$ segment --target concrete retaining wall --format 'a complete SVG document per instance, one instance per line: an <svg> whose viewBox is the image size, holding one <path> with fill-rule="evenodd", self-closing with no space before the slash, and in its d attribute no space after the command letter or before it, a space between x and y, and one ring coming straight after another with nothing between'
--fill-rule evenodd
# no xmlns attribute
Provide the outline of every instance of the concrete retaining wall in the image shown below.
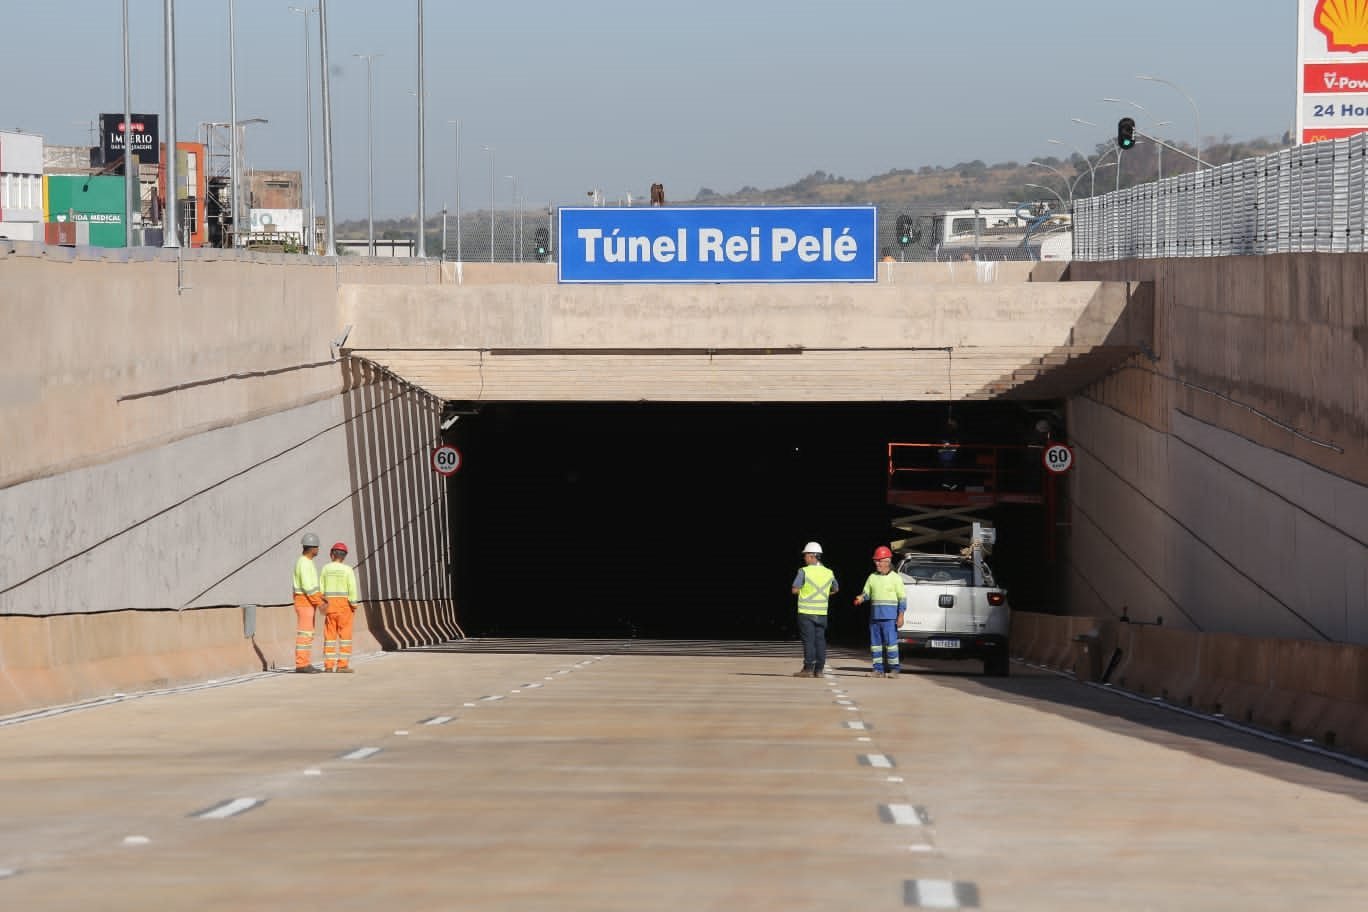
<svg viewBox="0 0 1368 912"><path fill-rule="evenodd" d="M1111 619L1014 613L1011 643L1013 656L1072 673L1085 681L1106 670L1114 655L1121 652L1108 681L1119 688L1207 713L1220 713L1229 719L1361 754L1368 754L1368 646L1199 632L1159 626L1121 623ZM1096 664L1089 668L1089 659L1078 637L1091 636Z"/></svg>

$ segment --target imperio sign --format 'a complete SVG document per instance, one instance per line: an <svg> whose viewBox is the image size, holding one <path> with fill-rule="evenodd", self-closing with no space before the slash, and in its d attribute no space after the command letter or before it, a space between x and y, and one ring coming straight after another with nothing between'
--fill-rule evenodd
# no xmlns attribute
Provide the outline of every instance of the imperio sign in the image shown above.
<svg viewBox="0 0 1368 912"><path fill-rule="evenodd" d="M872 282L876 280L876 210L872 207L774 207L752 208L655 207L647 208L564 208L560 210L559 278L562 283L761 283Z"/></svg>
<svg viewBox="0 0 1368 912"><path fill-rule="evenodd" d="M1348 136L1368 130L1368 5L1361 0L1299 0L1297 140L1301 142L1315 142Z"/></svg>

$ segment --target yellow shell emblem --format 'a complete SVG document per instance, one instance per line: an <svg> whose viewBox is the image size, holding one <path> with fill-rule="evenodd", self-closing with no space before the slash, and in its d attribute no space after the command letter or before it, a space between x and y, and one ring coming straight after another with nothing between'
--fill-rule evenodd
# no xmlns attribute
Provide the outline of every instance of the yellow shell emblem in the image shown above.
<svg viewBox="0 0 1368 912"><path fill-rule="evenodd" d="M1313 20L1316 28L1327 36L1328 50L1354 52L1368 50L1368 0L1319 0L1314 13Z"/></svg>

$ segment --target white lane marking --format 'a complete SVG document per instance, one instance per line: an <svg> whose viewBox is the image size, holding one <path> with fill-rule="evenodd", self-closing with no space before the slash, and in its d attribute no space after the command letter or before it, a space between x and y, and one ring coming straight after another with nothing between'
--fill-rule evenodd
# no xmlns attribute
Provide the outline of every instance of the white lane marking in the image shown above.
<svg viewBox="0 0 1368 912"><path fill-rule="evenodd" d="M855 705L855 702L847 699L840 699L835 701L837 705L847 706L851 706Z"/></svg>
<svg viewBox="0 0 1368 912"><path fill-rule="evenodd" d="M549 676L545 676L544 679L546 681L552 681L554 677Z"/></svg>
<svg viewBox="0 0 1368 912"><path fill-rule="evenodd" d="M857 706L844 706L845 711L858 712L859 710Z"/></svg>
<svg viewBox="0 0 1368 912"><path fill-rule="evenodd" d="M477 704L472 702L467 702L462 705L465 707L472 708L477 706Z"/></svg>
<svg viewBox="0 0 1368 912"><path fill-rule="evenodd" d="M510 691L513 694L519 694L523 691L520 689L514 689Z"/></svg>
<svg viewBox="0 0 1368 912"><path fill-rule="evenodd" d="M148 845L151 841L148 837L139 835L129 835L122 840L123 845L132 846Z"/></svg>
<svg viewBox="0 0 1368 912"><path fill-rule="evenodd" d="M493 695L491 696L484 696L480 698L480 701L485 702L490 702L499 701L505 698L501 695Z"/></svg>
<svg viewBox="0 0 1368 912"><path fill-rule="evenodd" d="M382 749L378 747L362 747L343 755L339 759L348 760L358 760L365 759L380 753Z"/></svg>
<svg viewBox="0 0 1368 912"><path fill-rule="evenodd" d="M894 764L890 757L882 754L860 755L860 763L876 768L881 768L885 769L892 768Z"/></svg>
<svg viewBox="0 0 1368 912"><path fill-rule="evenodd" d="M908 804L889 804L880 806L880 818L887 822L902 826L922 826L929 823L929 818L924 809Z"/></svg>
<svg viewBox="0 0 1368 912"><path fill-rule="evenodd" d="M936 851L933 846L928 844L914 844L909 846L909 851L916 853L928 853Z"/></svg>
<svg viewBox="0 0 1368 912"><path fill-rule="evenodd" d="M0 879L3 879L15 876L19 872L15 869L5 868L0 868Z"/></svg>
<svg viewBox="0 0 1368 912"><path fill-rule="evenodd" d="M454 717L450 716L437 716L422 721L421 724L430 726L435 725L442 725L448 723L453 720Z"/></svg>
<svg viewBox="0 0 1368 912"><path fill-rule="evenodd" d="M526 689L534 689L539 688L545 686L541 683L529 683L522 686Z"/></svg>
<svg viewBox="0 0 1368 912"><path fill-rule="evenodd" d="M846 728L854 730L870 730L871 727L865 721L848 721L844 724Z"/></svg>
<svg viewBox="0 0 1368 912"><path fill-rule="evenodd" d="M410 733L406 730L395 730L394 733L397 736L406 736Z"/></svg>
<svg viewBox="0 0 1368 912"><path fill-rule="evenodd" d="M868 736L861 736L857 738L857 742L872 742L872 738Z"/></svg>
<svg viewBox="0 0 1368 912"><path fill-rule="evenodd" d="M322 776L322 770L318 768L308 768L303 771L303 775L308 776Z"/></svg>
<svg viewBox="0 0 1368 912"><path fill-rule="evenodd" d="M979 908L979 899L977 886L971 883L936 880L905 880L905 905L922 908L943 909Z"/></svg>
<svg viewBox="0 0 1368 912"><path fill-rule="evenodd" d="M905 781L903 777L897 776L889 776L886 781L893 783L901 783Z"/></svg>
<svg viewBox="0 0 1368 912"><path fill-rule="evenodd" d="M189 815L195 818L204 819L222 819L243 813L264 804L267 799L251 798L240 798L226 801L199 812Z"/></svg>

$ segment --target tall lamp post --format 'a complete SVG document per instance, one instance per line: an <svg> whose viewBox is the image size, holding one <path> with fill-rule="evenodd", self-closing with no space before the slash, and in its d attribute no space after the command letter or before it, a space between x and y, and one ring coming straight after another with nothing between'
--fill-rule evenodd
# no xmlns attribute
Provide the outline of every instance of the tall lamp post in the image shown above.
<svg viewBox="0 0 1368 912"><path fill-rule="evenodd" d="M461 154L460 144L461 122L457 120L448 121L448 125L453 125L455 129L455 153L454 157L455 169L455 181L454 204L456 223L456 240L457 262L463 262L462 247L461 208L461 176L460 172Z"/></svg>
<svg viewBox="0 0 1368 912"><path fill-rule="evenodd" d="M489 257L490 263L494 262L494 245L495 231L494 227L495 211L495 148L491 145L484 145L483 150L489 153L490 207L490 213L489 217L490 225Z"/></svg>
<svg viewBox="0 0 1368 912"><path fill-rule="evenodd" d="M1090 175L1090 196L1095 196L1095 169L1091 160L1078 149L1077 147L1056 138L1051 138L1046 141L1052 144L1059 145L1071 148L1082 158L1087 168Z"/></svg>
<svg viewBox="0 0 1368 912"><path fill-rule="evenodd" d="M325 255L331 257L337 256L335 232L335 206L333 168L331 120L331 107L329 73L329 53L327 39L327 0L319 0L319 15L322 125L323 129L325 197L326 211L326 242Z"/></svg>
<svg viewBox="0 0 1368 912"><path fill-rule="evenodd" d="M133 235L132 220L135 207L135 192L137 177L132 164L131 91L129 30L129 0L122 0L122 44L123 66L124 120L123 137L124 141L125 203L125 246L129 248L133 247ZM137 205L139 212L141 207Z"/></svg>
<svg viewBox="0 0 1368 912"><path fill-rule="evenodd" d="M1068 203L1071 208L1073 201L1073 186L1069 179L1058 169L1045 163L1033 160L1027 164L1046 169L1052 172L1060 178L1069 194L1069 198ZM1028 186L1038 186L1032 185L1028 184Z"/></svg>
<svg viewBox="0 0 1368 912"><path fill-rule="evenodd" d="M424 0L417 0L417 56L418 78L418 151L417 155L418 209L417 257L426 258L426 251L425 146L424 38Z"/></svg>
<svg viewBox="0 0 1368 912"><path fill-rule="evenodd" d="M232 247L237 248L242 234L240 217L241 213L239 143L236 99L235 6L234 0L228 0L229 63L230 77L229 83L230 93L230 163L231 203L233 234Z"/></svg>
<svg viewBox="0 0 1368 912"><path fill-rule="evenodd" d="M512 174L505 176L511 183L513 218L513 253L512 260L516 262L520 261L520 231L518 221L519 214L517 180Z"/></svg>
<svg viewBox="0 0 1368 912"><path fill-rule="evenodd" d="M304 16L305 59L304 63L305 79L306 157L307 205L307 222L304 228L304 240L307 250L312 254L315 249L315 239L314 235L316 220L313 165L314 161L312 115L310 16L317 12L317 8L304 8L289 6L288 11Z"/></svg>
<svg viewBox="0 0 1368 912"><path fill-rule="evenodd" d="M1177 91L1185 98L1193 109L1195 126L1194 146L1199 168L1204 165L1201 157L1200 136L1200 112L1195 101L1189 94L1176 84L1168 80L1150 75L1137 75L1136 79L1164 84Z"/></svg>
<svg viewBox="0 0 1368 912"><path fill-rule="evenodd" d="M176 104L174 0L164 0L164 54L166 121L165 134L166 159L165 164L166 186L166 203L163 213L163 248L176 248L180 246L178 221L177 188L179 173L177 162L175 111Z"/></svg>
<svg viewBox="0 0 1368 912"><path fill-rule="evenodd" d="M376 256L373 209L373 62L375 58L383 55L377 53L365 54L354 54L352 56L366 61L367 71L367 138L368 142L367 157L368 256Z"/></svg>
<svg viewBox="0 0 1368 912"><path fill-rule="evenodd" d="M1034 183L1026 183L1024 186L1046 191L1053 195L1059 201L1061 205L1068 209L1069 205L1058 192L1048 186Z"/></svg>

